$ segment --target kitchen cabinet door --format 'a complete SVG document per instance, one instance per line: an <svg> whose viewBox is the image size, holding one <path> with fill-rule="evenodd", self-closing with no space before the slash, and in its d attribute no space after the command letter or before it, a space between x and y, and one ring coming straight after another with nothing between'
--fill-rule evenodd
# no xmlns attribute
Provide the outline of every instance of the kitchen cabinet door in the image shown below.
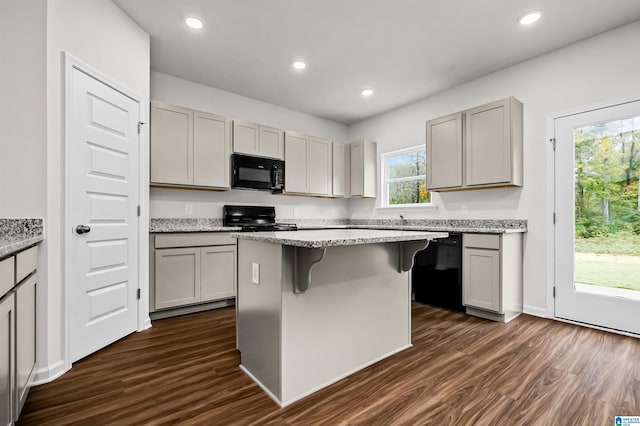
<svg viewBox="0 0 640 426"><path fill-rule="evenodd" d="M337 197L347 197L349 194L349 172L348 168L349 164L348 158L349 150L345 144L333 143L333 176L332 187L333 195Z"/></svg>
<svg viewBox="0 0 640 426"><path fill-rule="evenodd" d="M308 137L303 135L287 132L285 135L285 192L294 193L309 193L308 170L309 172L307 151Z"/></svg>
<svg viewBox="0 0 640 426"><path fill-rule="evenodd" d="M280 159L284 159L284 130L260 125L259 130L259 153L261 156Z"/></svg>
<svg viewBox="0 0 640 426"><path fill-rule="evenodd" d="M500 260L500 254L499 250L493 250L463 247L463 305L478 308L502 314L501 299Z"/></svg>
<svg viewBox="0 0 640 426"><path fill-rule="evenodd" d="M462 187L462 157L463 153L462 124L462 113L456 113L435 120L427 121L426 126L426 149L427 171L427 188L430 190Z"/></svg>
<svg viewBox="0 0 640 426"><path fill-rule="evenodd" d="M466 186L493 185L507 185L522 186L522 104L514 98L508 98L465 111L465 182Z"/></svg>
<svg viewBox="0 0 640 426"><path fill-rule="evenodd" d="M375 198L377 195L377 146L376 142L366 140L361 141L350 143L350 194L352 197Z"/></svg>
<svg viewBox="0 0 640 426"><path fill-rule="evenodd" d="M151 183L166 184L188 185L193 184L193 145L192 133L193 111L185 108L160 103L154 101L151 105L151 150L150 154L151 166Z"/></svg>
<svg viewBox="0 0 640 426"><path fill-rule="evenodd" d="M16 394L15 398L16 404L15 410L16 416L16 421L26 400L33 376L36 359L36 305L37 275L34 274L17 286L15 290L15 301L16 335L15 339L16 349Z"/></svg>
<svg viewBox="0 0 640 426"><path fill-rule="evenodd" d="M235 297L236 293L236 255L237 251L235 245L219 246L205 247L201 248L201 300L202 302Z"/></svg>
<svg viewBox="0 0 640 426"><path fill-rule="evenodd" d="M8 293L4 298L0 299L0 425L13 425L14 415L15 375L15 316L14 293Z"/></svg>
<svg viewBox="0 0 640 426"><path fill-rule="evenodd" d="M311 137L308 138L308 155L309 193L317 195L332 195L332 162L333 158L332 147L332 142L327 140Z"/></svg>
<svg viewBox="0 0 640 426"><path fill-rule="evenodd" d="M200 269L201 265L200 252L200 248L176 248L174 249L160 249L155 251L155 309L161 309L200 302Z"/></svg>
<svg viewBox="0 0 640 426"><path fill-rule="evenodd" d="M259 155L259 125L257 124L245 122L237 120L233 120L233 152L238 153L252 155Z"/></svg>
<svg viewBox="0 0 640 426"><path fill-rule="evenodd" d="M195 110L193 120L193 174L193 184L197 186L222 187L229 188L229 157L230 149L228 141L228 136L227 121L224 117Z"/></svg>

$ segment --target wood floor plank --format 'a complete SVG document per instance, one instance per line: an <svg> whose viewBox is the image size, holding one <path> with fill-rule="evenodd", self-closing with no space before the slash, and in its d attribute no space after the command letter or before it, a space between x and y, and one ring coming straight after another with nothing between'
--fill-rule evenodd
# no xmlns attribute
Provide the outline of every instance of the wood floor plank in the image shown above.
<svg viewBox="0 0 640 426"><path fill-rule="evenodd" d="M235 348L235 311L233 307L155 321L152 328L132 335L76 363L71 371L51 383L33 388L23 410L19 425L283 425L395 425L612 424L613 415L640 415L640 340L559 322L523 315L505 325L441 309L412 304L412 347L373 365L282 409L239 369L240 355Z"/></svg>

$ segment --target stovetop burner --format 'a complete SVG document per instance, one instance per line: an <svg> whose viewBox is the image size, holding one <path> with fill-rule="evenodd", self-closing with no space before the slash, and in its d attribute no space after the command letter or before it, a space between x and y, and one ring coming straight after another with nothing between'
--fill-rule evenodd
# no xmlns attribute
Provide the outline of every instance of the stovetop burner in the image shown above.
<svg viewBox="0 0 640 426"><path fill-rule="evenodd" d="M240 227L242 232L261 232L284 231L297 231L297 225L289 223L277 223L275 220L275 207L271 206L239 206L225 205L223 208L223 225L226 226Z"/></svg>

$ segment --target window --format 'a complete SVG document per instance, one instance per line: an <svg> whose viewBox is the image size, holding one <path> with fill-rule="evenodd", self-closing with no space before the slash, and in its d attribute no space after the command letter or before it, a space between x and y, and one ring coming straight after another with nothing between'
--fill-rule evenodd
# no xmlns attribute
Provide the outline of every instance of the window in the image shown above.
<svg viewBox="0 0 640 426"><path fill-rule="evenodd" d="M426 189L426 154L424 146L418 146L396 151L382 154L382 207L430 205L430 197L429 193Z"/></svg>

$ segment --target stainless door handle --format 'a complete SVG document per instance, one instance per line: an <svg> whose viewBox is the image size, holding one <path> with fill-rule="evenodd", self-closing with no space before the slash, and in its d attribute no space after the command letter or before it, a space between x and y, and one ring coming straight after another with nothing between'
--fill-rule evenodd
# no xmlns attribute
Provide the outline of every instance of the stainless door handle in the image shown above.
<svg viewBox="0 0 640 426"><path fill-rule="evenodd" d="M75 231L76 233L81 235L82 234L88 233L92 230L91 229L89 226L85 225L77 225L75 229Z"/></svg>

